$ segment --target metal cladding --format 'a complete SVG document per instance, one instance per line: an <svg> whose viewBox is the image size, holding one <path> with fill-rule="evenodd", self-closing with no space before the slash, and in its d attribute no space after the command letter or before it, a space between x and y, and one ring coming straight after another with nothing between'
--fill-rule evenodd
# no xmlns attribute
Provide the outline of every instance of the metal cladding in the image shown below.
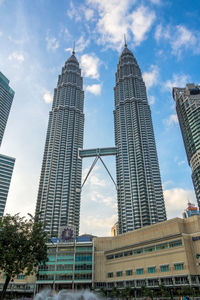
<svg viewBox="0 0 200 300"><path fill-rule="evenodd" d="M129 231L148 225L166 220L166 215L158 161L154 135L150 108L148 104L145 85L137 62L131 51L125 45L124 49L120 57L116 74L116 83L114 88L115 106L114 114L115 136L115 145L117 149L116 164L118 193L117 191L118 204L119 233L123 233Z"/></svg>
<svg viewBox="0 0 200 300"><path fill-rule="evenodd" d="M200 85L195 86L192 82L191 84L187 84L185 88L181 88L175 87L173 89L173 97L176 102L176 108L181 130L186 152L187 156L188 162L192 170L192 178L197 200L200 209L200 137Z"/></svg>
<svg viewBox="0 0 200 300"><path fill-rule="evenodd" d="M67 226L74 229L78 236L79 228L80 202L82 163L78 155L78 149L83 147L84 114L83 113L84 99L83 84L79 64L75 56L73 51L72 55L66 62L58 79L57 87L55 88L52 109L49 115L49 119L42 167L36 209L36 214L40 214L40 219L45 222L45 228L50 236L58 236L59 226Z"/></svg>

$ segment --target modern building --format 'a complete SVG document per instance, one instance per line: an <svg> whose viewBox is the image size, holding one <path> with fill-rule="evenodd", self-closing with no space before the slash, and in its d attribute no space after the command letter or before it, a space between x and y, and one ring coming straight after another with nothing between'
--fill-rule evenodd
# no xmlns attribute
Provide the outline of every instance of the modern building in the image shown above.
<svg viewBox="0 0 200 300"><path fill-rule="evenodd" d="M0 154L0 217L2 217L3 216L7 198L8 193L10 185L12 175L15 162L15 158L10 157L5 155Z"/></svg>
<svg viewBox="0 0 200 300"><path fill-rule="evenodd" d="M59 291L63 289L72 290L90 289L93 288L97 292L103 289L108 295L113 289L124 290L127 288L131 289L132 293L136 297L141 297L143 286L157 292L161 286L164 286L174 294L182 287L190 287L199 291L200 281L200 216L195 216L184 219L176 218L166 221L148 226L113 237L94 237L85 235L76 238L74 242L62 243L48 243L49 260L45 265L41 264L37 274L35 291L37 292L46 288L50 288Z"/></svg>
<svg viewBox="0 0 200 300"><path fill-rule="evenodd" d="M94 288L97 290L103 288L108 291L112 290L113 288L122 289L129 287L134 291L135 296L140 296L143 285L154 290L158 289L160 285L164 285L169 289L175 290L183 286L190 286L199 289L200 279L200 216L194 216L186 219L176 218L132 231L113 237L104 237L94 238L95 255L94 258L95 263L94 270Z"/></svg>
<svg viewBox="0 0 200 300"><path fill-rule="evenodd" d="M200 215L200 212L197 207L193 204L189 202L188 201L188 205L187 207L184 211L183 214L183 218L188 218L195 215Z"/></svg>
<svg viewBox="0 0 200 300"><path fill-rule="evenodd" d="M22 274L20 274L13 280L9 282L6 294L9 299L18 299L22 297L24 298L22 299L31 299L34 293L35 283L36 280L35 275L26 276ZM0 291L2 291L5 280L6 275L2 272L0 275Z"/></svg>
<svg viewBox="0 0 200 300"><path fill-rule="evenodd" d="M192 82L192 84L187 84L185 88L181 88L173 87L173 97L176 103L176 109L180 126L185 147L187 156L188 162L192 170L192 178L197 200L200 209L200 85L195 86Z"/></svg>
<svg viewBox="0 0 200 300"><path fill-rule="evenodd" d="M117 222L112 226L111 231L111 236L117 236L118 234L118 222Z"/></svg>
<svg viewBox="0 0 200 300"><path fill-rule="evenodd" d="M116 83L114 88L115 106L114 115L115 137L115 144L117 149L116 162L117 184L118 212L119 234L152 224L166 220L166 215L158 161L154 135L150 108L147 100L146 89L139 66L132 52L128 49L126 43L124 49L121 54L117 68L116 77Z"/></svg>
<svg viewBox="0 0 200 300"><path fill-rule="evenodd" d="M2 140L7 122L14 95L14 91L10 88L9 84L9 80L0 72L0 145L1 147Z"/></svg>
<svg viewBox="0 0 200 300"><path fill-rule="evenodd" d="M82 166L82 161L78 154L78 149L83 147L83 139L84 117L83 111L84 99L83 84L79 64L73 51L72 55L66 62L58 79L57 87L55 88L54 93L52 109L49 115L49 120L42 166L39 188L36 209L36 214L40 214L41 221L45 221L46 230L50 236L58 237L59 226L67 226L72 228L76 231L74 235L78 235L79 229L80 201Z"/></svg>
<svg viewBox="0 0 200 300"><path fill-rule="evenodd" d="M75 239L74 242L64 243L52 243L48 244L48 256L49 260L46 265L40 264L36 281L36 292L37 292L45 288L50 288L59 291L63 289L75 290L88 289L92 287L94 282L93 273L94 275L94 245L91 236L80 236Z"/></svg>

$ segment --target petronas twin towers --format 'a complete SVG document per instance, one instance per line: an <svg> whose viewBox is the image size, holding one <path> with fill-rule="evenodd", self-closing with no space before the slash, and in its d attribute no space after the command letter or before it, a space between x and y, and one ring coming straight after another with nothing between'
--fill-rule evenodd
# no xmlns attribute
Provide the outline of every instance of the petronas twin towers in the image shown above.
<svg viewBox="0 0 200 300"><path fill-rule="evenodd" d="M166 216L154 135L150 108L148 104L145 85L137 62L132 53L125 45L117 67L115 89L115 107L114 111L116 158L118 211L119 233L123 233L132 230L166 220ZM41 221L45 221L46 229L51 236L58 236L60 226L69 226L75 228L77 236L79 231L81 189L82 159L79 155L79 149L83 149L84 117L83 111L84 99L83 84L79 65L74 52L66 62L58 79L58 83L54 93L52 109L50 113L39 188L36 210L36 214L40 214Z"/></svg>

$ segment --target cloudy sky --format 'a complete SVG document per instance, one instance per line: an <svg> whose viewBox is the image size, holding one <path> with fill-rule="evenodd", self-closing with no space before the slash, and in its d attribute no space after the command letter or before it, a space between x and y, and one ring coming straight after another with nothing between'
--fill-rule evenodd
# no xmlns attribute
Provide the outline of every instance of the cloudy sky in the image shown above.
<svg viewBox="0 0 200 300"><path fill-rule="evenodd" d="M184 87L187 82L200 83L200 23L199 19L200 7L200 0L185 0L84 0L0 0L0 71L10 79L10 86L16 91L0 153L16 157L16 162L6 207L6 213L34 213L36 201L49 112L51 109L52 95L57 82L57 78L72 49L73 41L76 41L76 55L80 63L84 79L85 101L85 121L84 148L106 147L114 145L113 115L114 103L113 88L115 81L115 73L120 53L123 48L123 35L126 34L128 48L132 50L141 68L147 89L149 103L151 108L160 167L168 218L180 217L186 206L188 200L196 202L191 179L191 171L188 165L171 91L173 86ZM109 235L111 226L117 219L115 187L100 162L99 162L89 178L82 192L81 211L81 233L92 233L98 235ZM115 179L115 157L108 157L104 159ZM83 178L93 160L85 159L83 165Z"/></svg>

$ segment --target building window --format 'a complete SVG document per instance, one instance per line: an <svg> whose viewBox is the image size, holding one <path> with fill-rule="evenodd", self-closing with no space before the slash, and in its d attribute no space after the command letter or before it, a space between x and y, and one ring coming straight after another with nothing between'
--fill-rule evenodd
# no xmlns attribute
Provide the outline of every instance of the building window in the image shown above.
<svg viewBox="0 0 200 300"><path fill-rule="evenodd" d="M143 252L143 248L139 249L134 250L134 254L138 255L136 254L142 254Z"/></svg>
<svg viewBox="0 0 200 300"><path fill-rule="evenodd" d="M168 244L166 243L162 244L156 245L156 250L160 250L168 248Z"/></svg>
<svg viewBox="0 0 200 300"><path fill-rule="evenodd" d="M169 270L169 265L162 265L164 266L160 266L160 271L163 272L168 272Z"/></svg>
<svg viewBox="0 0 200 300"><path fill-rule="evenodd" d="M133 274L132 270L126 270L126 276L131 276Z"/></svg>
<svg viewBox="0 0 200 300"><path fill-rule="evenodd" d="M119 277L120 277L124 274L123 273L122 271L118 271L117 273L116 271L116 276Z"/></svg>
<svg viewBox="0 0 200 300"><path fill-rule="evenodd" d="M24 279L26 277L22 274L18 274L20 275L17 275L17 279Z"/></svg>
<svg viewBox="0 0 200 300"><path fill-rule="evenodd" d="M174 269L178 271L179 270L184 270L184 263L175 263L174 265Z"/></svg>
<svg viewBox="0 0 200 300"><path fill-rule="evenodd" d="M155 266L153 267L148 267L148 273L155 273L156 271L156 267Z"/></svg>
<svg viewBox="0 0 200 300"><path fill-rule="evenodd" d="M144 274L144 269L142 268L138 268L140 269L136 269L136 273L137 275L141 275Z"/></svg>
<svg viewBox="0 0 200 300"><path fill-rule="evenodd" d="M113 278L113 272L109 272L107 275L108 278Z"/></svg>
<svg viewBox="0 0 200 300"><path fill-rule="evenodd" d="M176 240L178 241L173 241L169 243L169 247L171 248L175 247L182 246L182 241L180 240Z"/></svg>
<svg viewBox="0 0 200 300"><path fill-rule="evenodd" d="M147 253L155 251L155 246L151 246L151 247L144 248L144 252Z"/></svg>

